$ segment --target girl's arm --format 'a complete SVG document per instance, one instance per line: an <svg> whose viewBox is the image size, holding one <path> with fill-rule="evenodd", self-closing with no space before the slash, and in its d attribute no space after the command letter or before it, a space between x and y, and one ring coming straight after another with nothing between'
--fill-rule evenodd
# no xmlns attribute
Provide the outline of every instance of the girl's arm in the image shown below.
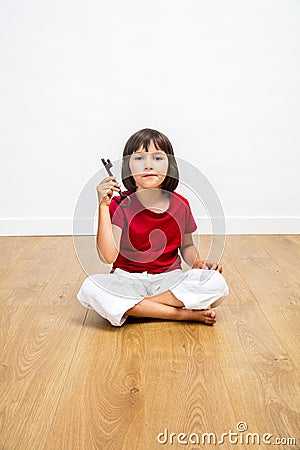
<svg viewBox="0 0 300 450"><path fill-rule="evenodd" d="M198 265L201 261L200 255L196 248L194 244L193 239L191 234L185 234L184 236L183 243L180 249L181 254L184 260L189 267L199 266Z"/></svg>
<svg viewBox="0 0 300 450"><path fill-rule="evenodd" d="M115 181L113 175L102 180L97 187L98 198L99 202L98 217L97 246L97 250L101 261L108 264L112 264L116 259L119 252L122 229L117 226L112 224L110 214L109 207L113 193L120 191L119 184Z"/></svg>
<svg viewBox="0 0 300 450"><path fill-rule="evenodd" d="M111 264L115 261L117 257L119 252L122 229L119 227L111 223L111 220L109 210L109 206L100 204L99 207L98 221L97 242L97 248L99 256L102 262L107 264Z"/></svg>
<svg viewBox="0 0 300 450"><path fill-rule="evenodd" d="M221 273L223 269L221 265L210 261L202 260L198 251L194 244L193 239L191 234L185 234L184 236L183 243L180 249L181 254L184 260L189 267L202 269L217 270Z"/></svg>

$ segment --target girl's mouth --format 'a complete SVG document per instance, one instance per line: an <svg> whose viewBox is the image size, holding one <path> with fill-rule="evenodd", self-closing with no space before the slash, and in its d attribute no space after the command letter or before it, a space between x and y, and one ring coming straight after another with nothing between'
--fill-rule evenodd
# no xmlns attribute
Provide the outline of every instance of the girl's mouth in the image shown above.
<svg viewBox="0 0 300 450"><path fill-rule="evenodd" d="M154 177L155 175L155 177L158 175L154 174L145 174L147 175L143 175L143 177Z"/></svg>

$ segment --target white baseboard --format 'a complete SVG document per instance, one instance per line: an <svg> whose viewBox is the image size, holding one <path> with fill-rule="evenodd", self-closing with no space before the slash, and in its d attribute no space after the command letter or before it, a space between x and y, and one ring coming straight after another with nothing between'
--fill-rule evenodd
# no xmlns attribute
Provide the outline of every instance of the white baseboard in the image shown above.
<svg viewBox="0 0 300 450"><path fill-rule="evenodd" d="M0 220L0 236L24 236L73 235L73 218L4 218ZM280 217L266 218L226 217L225 234L300 234L300 217ZM212 234L210 219L195 217L198 227L196 234Z"/></svg>

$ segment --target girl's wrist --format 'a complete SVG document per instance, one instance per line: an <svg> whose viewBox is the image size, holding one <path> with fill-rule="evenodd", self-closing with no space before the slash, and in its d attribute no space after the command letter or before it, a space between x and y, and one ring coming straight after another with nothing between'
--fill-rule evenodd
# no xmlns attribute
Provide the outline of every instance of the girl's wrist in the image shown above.
<svg viewBox="0 0 300 450"><path fill-rule="evenodd" d="M99 204L99 208L101 209L105 209L109 208L110 205L104 202L100 202Z"/></svg>

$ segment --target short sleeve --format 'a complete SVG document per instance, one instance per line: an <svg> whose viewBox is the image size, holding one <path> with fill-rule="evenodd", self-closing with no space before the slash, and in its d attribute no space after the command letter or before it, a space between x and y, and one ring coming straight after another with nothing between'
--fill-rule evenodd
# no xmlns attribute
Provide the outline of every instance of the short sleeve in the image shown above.
<svg viewBox="0 0 300 450"><path fill-rule="evenodd" d="M188 234L193 232L196 231L197 227L197 225L193 216L189 203L187 202L186 208L185 229L185 234Z"/></svg>
<svg viewBox="0 0 300 450"><path fill-rule="evenodd" d="M123 229L125 224L125 216L123 210L120 205L120 197L113 197L109 206L109 210L112 223L113 224L118 226Z"/></svg>

